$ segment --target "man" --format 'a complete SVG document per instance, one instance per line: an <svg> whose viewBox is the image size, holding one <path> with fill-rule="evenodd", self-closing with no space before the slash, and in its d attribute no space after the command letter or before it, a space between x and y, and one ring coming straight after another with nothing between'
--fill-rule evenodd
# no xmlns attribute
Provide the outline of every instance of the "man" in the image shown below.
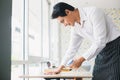
<svg viewBox="0 0 120 80"><path fill-rule="evenodd" d="M120 32L119 30L110 19L109 17L105 15L103 11L95 7L77 8L75 8L67 3L61 2L59 3L58 3L54 6L52 16L53 19L57 19L60 23L64 24L64 26L70 26L71 28L71 39L69 47L64 57L60 66L54 71L52 72L56 74L61 72L62 68L64 68L67 62L74 57L83 39L86 38L92 41L92 44L90 48L84 53L79 57L75 59L73 59L73 63L69 66L72 68L76 68L80 67L83 62L87 60L89 61L91 59L96 56L94 68L93 72L93 76L92 80L120 80L120 58Z"/></svg>

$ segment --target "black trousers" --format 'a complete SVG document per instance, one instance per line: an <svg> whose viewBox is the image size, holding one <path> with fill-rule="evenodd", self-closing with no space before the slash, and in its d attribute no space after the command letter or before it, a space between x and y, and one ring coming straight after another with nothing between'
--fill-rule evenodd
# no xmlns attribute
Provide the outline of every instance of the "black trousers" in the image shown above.
<svg viewBox="0 0 120 80"><path fill-rule="evenodd" d="M95 64L93 70L93 76L92 80L120 80L120 37L118 37L118 38L106 44L106 46L97 56L95 60Z"/></svg>

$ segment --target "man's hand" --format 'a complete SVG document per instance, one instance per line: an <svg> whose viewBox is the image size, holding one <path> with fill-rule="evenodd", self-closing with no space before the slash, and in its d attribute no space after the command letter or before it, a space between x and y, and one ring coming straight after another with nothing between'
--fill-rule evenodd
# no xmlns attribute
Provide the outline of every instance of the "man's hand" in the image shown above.
<svg viewBox="0 0 120 80"><path fill-rule="evenodd" d="M74 59L72 65L71 63L70 68L72 68L76 69L80 67L81 65L85 60L85 58L81 57Z"/></svg>
<svg viewBox="0 0 120 80"><path fill-rule="evenodd" d="M62 64L61 66L60 66L57 68L48 72L46 72L43 74L50 75L55 74L59 74L64 67Z"/></svg>

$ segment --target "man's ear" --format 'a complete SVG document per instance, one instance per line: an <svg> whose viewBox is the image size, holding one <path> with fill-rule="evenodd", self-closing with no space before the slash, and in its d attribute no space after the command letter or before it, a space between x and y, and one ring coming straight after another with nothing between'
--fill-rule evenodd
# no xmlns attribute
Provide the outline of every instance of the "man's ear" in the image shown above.
<svg viewBox="0 0 120 80"><path fill-rule="evenodd" d="M66 9L65 8L65 13L68 14L70 13L70 10Z"/></svg>

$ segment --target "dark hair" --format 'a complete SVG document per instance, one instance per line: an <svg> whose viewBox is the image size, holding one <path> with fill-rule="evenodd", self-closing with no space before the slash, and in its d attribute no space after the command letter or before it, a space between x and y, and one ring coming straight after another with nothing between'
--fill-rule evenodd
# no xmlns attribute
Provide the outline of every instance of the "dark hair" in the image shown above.
<svg viewBox="0 0 120 80"><path fill-rule="evenodd" d="M65 12L65 9L67 9L71 11L74 11L75 8L72 6L68 4L63 2L61 2L57 3L55 6L54 4L52 15L52 19L54 19L58 17L59 16L63 17L67 15Z"/></svg>

